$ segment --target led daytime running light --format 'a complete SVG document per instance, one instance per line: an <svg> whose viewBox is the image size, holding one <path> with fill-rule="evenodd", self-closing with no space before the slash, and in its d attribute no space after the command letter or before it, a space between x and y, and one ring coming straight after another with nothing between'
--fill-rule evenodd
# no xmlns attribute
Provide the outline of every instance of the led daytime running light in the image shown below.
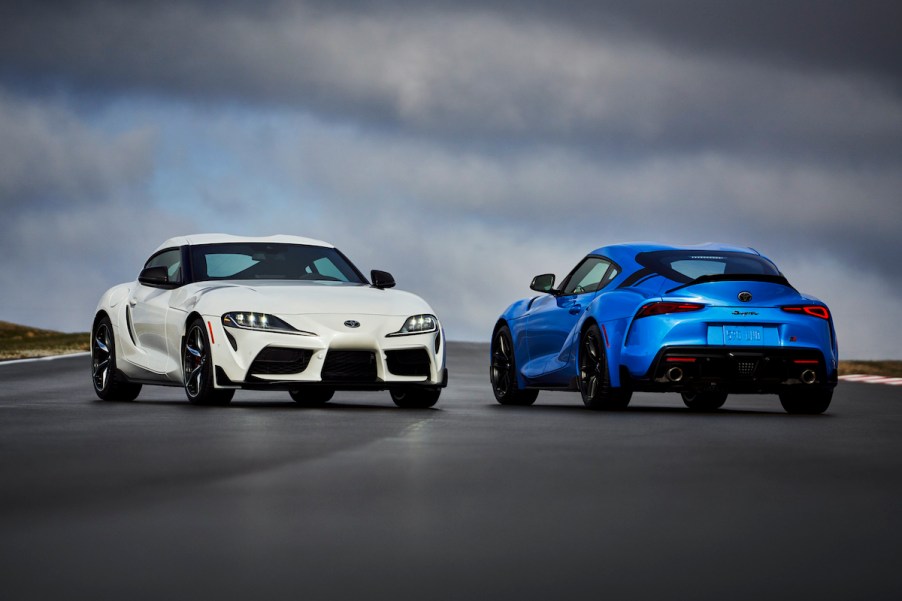
<svg viewBox="0 0 902 601"><path fill-rule="evenodd" d="M262 313L236 311L227 313L222 316L222 322L223 326L241 329L276 332L310 336L315 336L315 333L298 330L283 320L273 315Z"/></svg>
<svg viewBox="0 0 902 601"><path fill-rule="evenodd" d="M399 336L419 334L434 332L438 329L438 324L437 319L434 315L426 314L410 316L399 331L390 334L387 336Z"/></svg>

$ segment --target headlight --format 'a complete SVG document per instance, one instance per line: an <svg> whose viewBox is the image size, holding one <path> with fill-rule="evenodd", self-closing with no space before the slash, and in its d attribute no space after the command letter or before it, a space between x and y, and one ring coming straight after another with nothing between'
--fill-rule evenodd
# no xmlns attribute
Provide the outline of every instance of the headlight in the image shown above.
<svg viewBox="0 0 902 601"><path fill-rule="evenodd" d="M418 334L433 332L437 330L438 324L436 317L432 315L425 314L421 315L415 315L408 318L400 330L394 333L388 334L388 336L400 336Z"/></svg>
<svg viewBox="0 0 902 601"><path fill-rule="evenodd" d="M287 323L283 320L273 315L261 313L247 312L232 312L222 315L222 326L244 329L263 331L268 331L310 336L315 336L315 333L298 330Z"/></svg>

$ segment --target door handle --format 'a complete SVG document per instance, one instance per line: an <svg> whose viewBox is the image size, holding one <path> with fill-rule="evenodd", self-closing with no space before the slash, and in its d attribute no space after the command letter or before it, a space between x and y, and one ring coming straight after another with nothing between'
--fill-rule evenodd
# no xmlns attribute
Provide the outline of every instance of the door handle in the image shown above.
<svg viewBox="0 0 902 601"><path fill-rule="evenodd" d="M581 305L577 304L575 304L569 308L569 313L574 315L577 314L581 311Z"/></svg>

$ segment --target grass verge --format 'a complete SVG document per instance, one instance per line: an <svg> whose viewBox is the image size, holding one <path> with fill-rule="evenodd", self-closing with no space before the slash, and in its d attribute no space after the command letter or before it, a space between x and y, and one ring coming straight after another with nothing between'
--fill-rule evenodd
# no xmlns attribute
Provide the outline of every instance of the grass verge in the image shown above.
<svg viewBox="0 0 902 601"><path fill-rule="evenodd" d="M0 360L6 360L39 357L89 351L89 333L63 333L24 326L0 321Z"/></svg>

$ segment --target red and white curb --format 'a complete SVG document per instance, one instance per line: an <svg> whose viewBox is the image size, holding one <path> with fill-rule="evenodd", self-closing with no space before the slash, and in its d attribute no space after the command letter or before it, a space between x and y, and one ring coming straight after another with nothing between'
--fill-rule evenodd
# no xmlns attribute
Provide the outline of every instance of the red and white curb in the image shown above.
<svg viewBox="0 0 902 601"><path fill-rule="evenodd" d="M839 376L839 380L850 382L856 382L876 384L885 384L897 386L902 385L902 378L896 377L892 378L888 377L873 375L852 374L848 375Z"/></svg>

